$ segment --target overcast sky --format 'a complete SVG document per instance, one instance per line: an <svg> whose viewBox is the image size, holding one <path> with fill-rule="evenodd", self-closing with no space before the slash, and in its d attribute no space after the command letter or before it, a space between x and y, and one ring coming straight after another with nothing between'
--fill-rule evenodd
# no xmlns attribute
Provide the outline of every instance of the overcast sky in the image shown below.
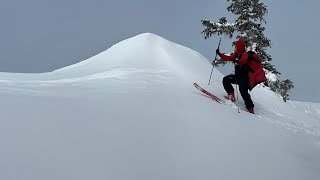
<svg viewBox="0 0 320 180"><path fill-rule="evenodd" d="M219 38L215 36L208 40L204 40L201 34L203 27L200 22L201 19L217 20L221 17L226 16L228 20L234 20L235 16L225 10L229 3L225 0L119 0L1 0L0 13L1 26L0 31L0 72L24 72L33 73L50 71L79 62L107 49L114 44L120 41L145 32L152 32L169 40L191 48L201 53L210 60L214 57ZM301 1L295 0L262 0L268 7L266 30L265 34L272 42L272 47L269 52L273 58L272 64L282 73L281 78L285 79L289 78L294 82L295 88L290 95L292 100L320 102L320 82L318 72L320 64L317 55L319 51L319 39L320 26L318 22L320 2L316 0ZM233 50L230 44L231 40L223 37L221 49L222 52L229 52ZM233 67L230 63L226 68L219 69L225 74L230 73Z"/></svg>

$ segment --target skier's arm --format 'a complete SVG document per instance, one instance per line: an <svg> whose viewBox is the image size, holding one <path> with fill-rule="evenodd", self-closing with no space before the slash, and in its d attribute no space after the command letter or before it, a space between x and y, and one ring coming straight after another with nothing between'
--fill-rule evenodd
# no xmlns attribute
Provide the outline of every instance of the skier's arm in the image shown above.
<svg viewBox="0 0 320 180"><path fill-rule="evenodd" d="M231 61L233 60L238 56L234 53L233 53L230 55L226 55L222 53L217 54L224 60Z"/></svg>

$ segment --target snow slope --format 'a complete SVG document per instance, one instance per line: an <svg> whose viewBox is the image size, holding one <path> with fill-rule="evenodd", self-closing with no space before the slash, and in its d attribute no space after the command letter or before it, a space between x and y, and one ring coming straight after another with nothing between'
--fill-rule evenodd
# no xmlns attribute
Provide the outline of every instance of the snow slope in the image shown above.
<svg viewBox="0 0 320 180"><path fill-rule="evenodd" d="M109 49L85 61L49 73L31 74L0 73L0 107L1 111L0 128L0 179L53 179L110 179L114 180L121 179L184 179L267 179L319 179L320 172L320 104L290 101L284 104L279 96L263 87L256 87L251 94L256 106L257 115L252 115L244 111L243 101L239 97L240 114L234 104L222 105L214 102L193 87L193 82L197 82L203 87L221 97L225 94L221 82L223 75L215 69L211 85L207 85L212 66L202 55L190 49L171 42L151 33L145 33L118 43Z"/></svg>

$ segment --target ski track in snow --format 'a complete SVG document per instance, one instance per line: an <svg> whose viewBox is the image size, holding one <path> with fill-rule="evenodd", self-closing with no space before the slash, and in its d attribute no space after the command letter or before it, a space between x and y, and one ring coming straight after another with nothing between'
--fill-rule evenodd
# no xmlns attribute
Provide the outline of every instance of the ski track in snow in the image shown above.
<svg viewBox="0 0 320 180"><path fill-rule="evenodd" d="M315 139L318 144L320 141L320 132L319 127L320 127L318 122L320 122L319 114L317 113L312 117L306 117L306 115L314 115L311 111L301 110L301 112L299 112L299 117L301 118L293 117L289 114L286 114L280 113L275 110L270 108L270 107L262 105L261 114L258 114L258 117L267 121L270 122L278 127L283 128L292 132L295 134L301 134L308 135ZM293 111L290 113L294 113L296 114L298 113ZM295 107L297 106L292 106Z"/></svg>
<svg viewBox="0 0 320 180"><path fill-rule="evenodd" d="M316 143L320 143L320 115L318 107L320 107L320 104L316 104L313 106L308 103L291 101L283 102L280 97L278 99L276 94L275 96L277 101L280 105L284 105L285 108L277 108L277 106L274 106L273 97L265 98L259 99L254 92L252 95L252 97L255 104L255 110L257 118L265 121L275 125L276 127L284 129L293 133L297 135L305 135L309 136L314 139ZM242 114L243 113L247 113L245 108L244 103L240 94L238 94L238 102L239 103L234 103L230 101L225 102L233 108L237 110L237 104L238 104ZM224 92L225 93L221 84L221 80L214 80L214 85L219 87L213 90L221 93L220 97L223 97ZM264 104L267 102L268 106ZM236 89L235 85L233 89ZM204 89L209 88L208 86ZM260 89L256 87L255 89Z"/></svg>

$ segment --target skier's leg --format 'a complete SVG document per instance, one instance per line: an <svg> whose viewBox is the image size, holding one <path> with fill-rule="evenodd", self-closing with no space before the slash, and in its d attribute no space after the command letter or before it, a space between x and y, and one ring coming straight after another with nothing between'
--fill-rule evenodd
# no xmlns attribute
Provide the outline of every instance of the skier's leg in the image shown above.
<svg viewBox="0 0 320 180"><path fill-rule="evenodd" d="M254 105L250 95L248 91L249 89L249 81L248 77L244 76L241 76L239 79L239 90L242 97L245 103L247 109L253 109Z"/></svg>
<svg viewBox="0 0 320 180"><path fill-rule="evenodd" d="M223 79L223 84L225 89L228 94L227 96L223 96L227 99L233 101L231 102L235 102L236 98L235 97L234 89L232 85L233 84L237 83L236 82L236 78L235 75L227 75L229 76L225 76Z"/></svg>
<svg viewBox="0 0 320 180"><path fill-rule="evenodd" d="M230 93L234 92L234 88L233 88L232 84L235 84L236 80L235 82L235 75L231 75L233 74L226 76L223 78L223 84L224 88L229 95Z"/></svg>

